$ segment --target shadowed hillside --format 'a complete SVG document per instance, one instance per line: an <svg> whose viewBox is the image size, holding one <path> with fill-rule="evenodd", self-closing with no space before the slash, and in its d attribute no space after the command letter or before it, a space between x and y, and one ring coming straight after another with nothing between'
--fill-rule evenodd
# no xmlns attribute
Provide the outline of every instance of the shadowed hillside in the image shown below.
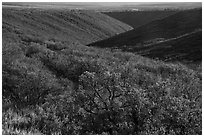
<svg viewBox="0 0 204 137"><path fill-rule="evenodd" d="M139 48L132 49L133 51L137 51L138 54L143 54L141 55L146 56L152 58L158 58L167 61L188 61L193 62L202 61L202 32L201 30L180 37L171 39L163 42L159 42L158 44L151 44L147 46Z"/></svg>
<svg viewBox="0 0 204 137"><path fill-rule="evenodd" d="M167 39L176 37L182 35L186 33L189 33L197 29L203 28L202 27L202 10L200 9L193 9L195 10L190 10L182 11L173 15L170 16L163 19L154 21L140 27L132 30L104 40L89 44L89 46L106 47L115 47L120 48L124 46L142 46L146 41L150 41L158 38Z"/></svg>
<svg viewBox="0 0 204 137"><path fill-rule="evenodd" d="M105 14L116 19L121 21L133 27L134 28L136 28L143 25L148 23L154 20L156 20L161 19L174 14L179 11L171 10L163 11L165 10L160 10L154 11L154 10L152 11L126 11L118 12L120 11L113 12L115 11L111 12L104 12L104 14Z"/></svg>
<svg viewBox="0 0 204 137"><path fill-rule="evenodd" d="M4 35L3 36L3 40L7 39L12 41L12 39L16 40L23 39L30 39L27 37L33 37L43 39L57 39L63 41L70 42L68 43L77 42L83 44L87 44L95 41L104 39L119 33L121 33L131 29L131 27L115 19L109 17L103 14L92 11L69 10L51 9L44 9L30 8L32 9L26 8L13 8L15 9L7 8L3 8L2 21L2 27Z"/></svg>

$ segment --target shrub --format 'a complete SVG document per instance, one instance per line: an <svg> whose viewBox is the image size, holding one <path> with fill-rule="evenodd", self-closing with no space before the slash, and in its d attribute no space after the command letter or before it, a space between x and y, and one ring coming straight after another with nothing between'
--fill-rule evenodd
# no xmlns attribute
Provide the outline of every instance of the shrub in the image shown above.
<svg viewBox="0 0 204 137"><path fill-rule="evenodd" d="M199 73L186 67L181 64L166 63L149 59L133 54L118 52L105 51L101 49L85 47L80 45L72 46L66 46L67 48L61 51L51 50L41 44L31 43L28 46L26 52L29 56L25 56L19 45L15 45L12 50L12 44L6 46L3 50L3 71L2 75L3 95L3 100L12 106L16 106L18 108L13 107L12 112L10 108L3 110L5 112L3 116L5 118L3 124L4 134L26 134L38 132L42 134L183 134L202 134L202 120L201 99L202 79ZM10 122L14 120L13 115L24 121Z"/></svg>

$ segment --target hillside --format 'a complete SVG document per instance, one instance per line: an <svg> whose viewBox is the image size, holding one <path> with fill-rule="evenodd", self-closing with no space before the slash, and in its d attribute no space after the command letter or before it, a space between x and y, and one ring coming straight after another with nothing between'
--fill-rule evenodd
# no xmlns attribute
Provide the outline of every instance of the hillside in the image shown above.
<svg viewBox="0 0 204 137"><path fill-rule="evenodd" d="M202 75L196 71L192 70L181 64L176 64L166 63L149 59L144 57L125 52L112 52L108 50L89 47L78 45L72 46L68 44L64 44L60 45L56 43L49 44L41 42L35 43L29 43L24 51L21 44L16 43L10 44L4 44L2 52L3 59L2 64L2 99L3 104L2 123L2 134L60 134L64 135L73 134L136 134L182 134L202 134L202 98Z"/></svg>
<svg viewBox="0 0 204 137"><path fill-rule="evenodd" d="M193 9L195 10L190 10L180 11L180 12L160 20L153 21L140 27L121 34L112 37L104 40L89 44L88 46L107 47L111 48L112 47L118 48L134 46L134 47L139 46L143 46L143 45L146 41L150 41L158 38L167 39L176 37L182 35L186 33L189 33L197 29L203 28L202 27L202 10L200 9Z"/></svg>
<svg viewBox="0 0 204 137"><path fill-rule="evenodd" d="M95 41L101 40L120 33L127 31L131 29L131 27L121 22L106 15L92 11L74 10L47 9L37 8L8 8L3 8L2 17L3 18L2 22L3 40L11 41L14 40L28 39L33 36L36 39L46 39L44 40L54 39L62 41L65 41L69 43L77 42L81 44L88 44Z"/></svg>
<svg viewBox="0 0 204 137"><path fill-rule="evenodd" d="M105 15L91 11L84 11L74 10L68 11L52 9L40 9L16 8L12 9L8 8L3 8L2 21L2 135L31 135L35 134L40 135L170 135L202 135L202 75L199 71L191 69L180 63L169 63L159 60L155 60L128 52L86 46L82 43L88 44L90 42L107 37L114 34L128 30L130 27ZM201 35L200 31L190 35L182 36L186 39L194 39ZM176 41L168 41L177 48L176 42L181 42L181 38ZM154 47L160 47L158 44Z"/></svg>
<svg viewBox="0 0 204 137"><path fill-rule="evenodd" d="M151 10L153 11L120 11L122 12L118 11L114 12L115 11L111 12L102 12L105 14L129 25L133 27L134 28L138 28L138 27L148 23L155 20L161 19L174 14L179 11L173 10L165 10L167 11L161 10L155 10L157 11Z"/></svg>
<svg viewBox="0 0 204 137"><path fill-rule="evenodd" d="M129 50L130 51L135 51L139 54L152 58L158 58L162 60L169 61L180 61L201 62L202 60L202 32L201 30L176 38L170 39L166 41L162 42L158 42L157 44L151 44L144 47L137 48Z"/></svg>

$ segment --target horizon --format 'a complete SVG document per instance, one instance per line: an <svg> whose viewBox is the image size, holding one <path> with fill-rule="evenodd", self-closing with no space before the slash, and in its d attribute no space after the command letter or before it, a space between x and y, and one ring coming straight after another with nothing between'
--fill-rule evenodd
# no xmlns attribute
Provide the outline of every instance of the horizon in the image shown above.
<svg viewBox="0 0 204 137"><path fill-rule="evenodd" d="M50 9L55 8L60 9L58 8L69 9L73 9L92 10L105 12L108 11L117 11L132 10L136 9L137 11L140 10L155 10L174 9L179 9L181 10L198 8L202 8L202 2L2 2L2 6L5 7L13 7L13 8L17 7L28 8L26 7L33 8L43 8L47 9L48 8Z"/></svg>

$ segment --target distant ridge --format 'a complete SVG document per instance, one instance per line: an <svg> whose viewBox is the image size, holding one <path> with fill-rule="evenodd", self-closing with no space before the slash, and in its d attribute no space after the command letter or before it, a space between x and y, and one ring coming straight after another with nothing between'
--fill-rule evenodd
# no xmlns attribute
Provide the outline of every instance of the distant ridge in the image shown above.
<svg viewBox="0 0 204 137"><path fill-rule="evenodd" d="M157 38L162 38L167 39L176 37L194 31L194 30L202 28L202 10L200 9L192 9L194 10L190 10L180 11L180 12L160 20L153 21L140 27L118 35L104 40L89 44L88 46L107 47L115 47L120 48L124 46L135 46L139 45L148 40L154 39Z"/></svg>
<svg viewBox="0 0 204 137"><path fill-rule="evenodd" d="M104 12L104 14L105 14L116 19L121 21L133 27L133 28L137 28L152 21L164 18L174 14L178 12L179 11L173 10L165 10L167 11L162 10L158 10L154 11L154 10L152 11L120 11Z"/></svg>

